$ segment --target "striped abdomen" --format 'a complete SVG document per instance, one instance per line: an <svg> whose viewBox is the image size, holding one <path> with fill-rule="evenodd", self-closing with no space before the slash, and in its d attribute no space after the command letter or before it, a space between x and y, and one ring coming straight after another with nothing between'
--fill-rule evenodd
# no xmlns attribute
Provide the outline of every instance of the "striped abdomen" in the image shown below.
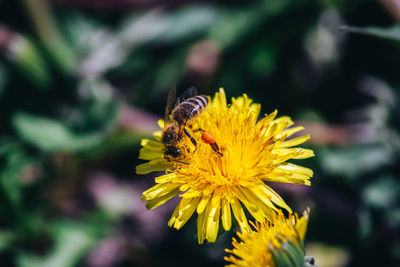
<svg viewBox="0 0 400 267"><path fill-rule="evenodd" d="M203 95L199 95L199 96L192 97L187 99L178 105L172 112L172 119L178 123L179 125L183 125L184 124L188 121L198 116L207 107L208 103L208 99L207 97Z"/></svg>

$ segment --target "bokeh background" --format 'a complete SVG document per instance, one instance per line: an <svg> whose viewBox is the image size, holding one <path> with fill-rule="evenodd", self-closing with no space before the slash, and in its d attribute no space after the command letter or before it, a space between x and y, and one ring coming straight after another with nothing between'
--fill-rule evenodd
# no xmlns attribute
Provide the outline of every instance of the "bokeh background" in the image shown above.
<svg viewBox="0 0 400 267"><path fill-rule="evenodd" d="M278 109L280 115L289 115L312 136L307 146L315 151L316 157L300 162L316 171L310 187L280 184L271 184L297 212L311 207L311 216L306 242L307 254L314 256L318 266L400 266L400 25L400 0L332 0L188 1L176 0L0 0L0 266L43 267L85 266L92 267L125 266L223 266L224 248L229 247L233 233L222 233L215 244L197 245L196 219L192 218L179 232L166 226L176 200L148 212L140 200L141 192L153 184L155 175L137 176L134 167L142 162L137 158L141 140L157 128L156 121L163 115L169 86L175 81L180 91L195 85L201 94L213 95L219 87L224 87L229 97L245 93L261 104L263 114Z"/></svg>

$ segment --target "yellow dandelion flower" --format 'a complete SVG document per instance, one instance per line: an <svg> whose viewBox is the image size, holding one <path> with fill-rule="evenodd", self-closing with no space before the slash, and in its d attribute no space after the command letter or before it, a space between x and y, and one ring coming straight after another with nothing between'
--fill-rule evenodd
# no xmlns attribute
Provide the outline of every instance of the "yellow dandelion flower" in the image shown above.
<svg viewBox="0 0 400 267"><path fill-rule="evenodd" d="M225 251L232 254L223 258L231 264L225 266L243 266L262 267L285 266L304 266L304 248L303 243L308 221L309 210L304 212L303 217L299 218L297 214L291 215L286 219L281 211L273 215L271 221L258 222L254 223L250 222L254 229L247 232L237 233L240 241L234 238L232 240L233 249L226 249Z"/></svg>
<svg viewBox="0 0 400 267"><path fill-rule="evenodd" d="M154 133L155 140L142 140L142 147L138 158L150 161L136 166L136 171L139 175L155 171L166 171L165 175L160 176L155 179L156 185L143 193L142 200L148 201L146 205L149 210L159 206L178 194L182 198L173 213L168 225L177 229L181 228L196 211L198 215L198 241L200 245L205 240L215 243L221 219L223 228L227 231L231 229L232 221L231 211L242 230L248 230L249 226L243 206L247 209L256 221L263 221L271 218L279 206L291 212L291 210L279 195L267 185L265 181L310 185L309 179L314 174L310 169L286 162L290 159L304 159L314 155L312 150L292 147L304 142L309 139L308 135L289 139L287 138L304 128L300 126L288 128L294 124L289 117L282 117L275 119L277 110L258 121L261 104L254 103L246 95L236 98L232 98L232 104L227 104L224 90L220 89L202 114L190 122L192 129L201 128L214 136L223 156L218 155L208 144L201 142L200 133L192 133L197 142L197 150L188 154L188 164L183 164L176 162L169 162L164 159L163 148L161 141L161 130ZM190 140L185 137L181 139L187 147L192 146ZM163 122L159 121L160 127L163 127Z"/></svg>

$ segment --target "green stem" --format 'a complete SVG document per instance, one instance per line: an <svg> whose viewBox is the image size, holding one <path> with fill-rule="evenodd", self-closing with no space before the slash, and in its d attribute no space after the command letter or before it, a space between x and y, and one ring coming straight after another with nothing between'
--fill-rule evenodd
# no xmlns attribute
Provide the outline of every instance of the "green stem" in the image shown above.
<svg viewBox="0 0 400 267"><path fill-rule="evenodd" d="M30 16L34 25L36 31L40 39L43 43L54 60L63 72L71 73L74 69L74 66L76 61L72 50L67 46L65 41L62 39L52 15L51 9L47 1L41 0L22 0L23 4L25 5L26 9Z"/></svg>

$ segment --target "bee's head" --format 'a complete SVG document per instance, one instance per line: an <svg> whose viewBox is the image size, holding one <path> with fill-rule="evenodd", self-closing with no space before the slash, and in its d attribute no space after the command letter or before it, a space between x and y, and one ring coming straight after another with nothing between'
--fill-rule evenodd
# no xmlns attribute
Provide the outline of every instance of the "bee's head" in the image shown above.
<svg viewBox="0 0 400 267"><path fill-rule="evenodd" d="M165 148L164 155L167 160L172 159L178 160L184 158L185 154L183 149L176 146L166 146Z"/></svg>
<svg viewBox="0 0 400 267"><path fill-rule="evenodd" d="M163 131L162 138L161 142L166 145L171 144L169 145L177 144L179 140L178 135L178 128L174 125L170 125Z"/></svg>

